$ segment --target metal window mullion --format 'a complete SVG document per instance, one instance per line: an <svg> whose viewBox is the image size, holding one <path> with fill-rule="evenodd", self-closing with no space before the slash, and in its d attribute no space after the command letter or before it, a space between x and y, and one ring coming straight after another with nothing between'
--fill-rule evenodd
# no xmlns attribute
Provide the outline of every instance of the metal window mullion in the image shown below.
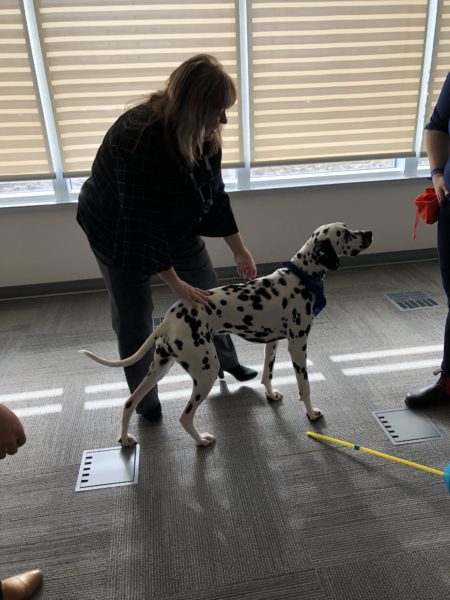
<svg viewBox="0 0 450 600"><path fill-rule="evenodd" d="M239 49L241 100L241 118L242 134L243 156L244 166L237 170L237 181L238 189L242 190L250 188L250 172L251 152L250 135L249 90L249 46L250 26L247 8L247 0L238 0L239 10L238 18L239 26Z"/></svg>
<svg viewBox="0 0 450 600"><path fill-rule="evenodd" d="M441 9L442 0L429 0L426 38L425 43L423 67L422 68L422 83L420 92L416 131L416 142L415 146L416 156L416 170L421 151L423 136L423 131L426 117L425 113L429 88L432 63L435 58L434 54L437 49L436 41L438 22L438 15Z"/></svg>
<svg viewBox="0 0 450 600"><path fill-rule="evenodd" d="M63 175L62 156L57 134L56 124L53 112L50 91L48 83L40 40L35 10L33 0L22 0L25 19L36 77L38 89L49 146L51 158L56 177L53 184L57 201L67 201L69 198L68 187Z"/></svg>

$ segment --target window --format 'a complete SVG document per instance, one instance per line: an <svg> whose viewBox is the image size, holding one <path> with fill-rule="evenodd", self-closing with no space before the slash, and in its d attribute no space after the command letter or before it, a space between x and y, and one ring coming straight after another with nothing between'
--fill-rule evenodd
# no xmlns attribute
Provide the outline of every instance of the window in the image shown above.
<svg viewBox="0 0 450 600"><path fill-rule="evenodd" d="M92 164L92 160L106 130L127 107L163 85L170 72L187 57L203 51L216 55L237 83L240 98L228 113L229 121L224 130L224 177L230 190L388 177L418 176L426 171L422 133L450 64L450 43L446 34L450 26L450 0L360 0L289 0L285 1L231 0L168 1L156 3L145 0L3 0L0 9L0 83L3 91L0 97L0 206L15 203L73 201Z"/></svg>

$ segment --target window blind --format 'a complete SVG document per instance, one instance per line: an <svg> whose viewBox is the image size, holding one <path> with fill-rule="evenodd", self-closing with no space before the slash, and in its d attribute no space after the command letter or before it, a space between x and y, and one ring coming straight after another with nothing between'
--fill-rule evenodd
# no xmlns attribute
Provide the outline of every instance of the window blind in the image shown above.
<svg viewBox="0 0 450 600"><path fill-rule="evenodd" d="M294 1L254 1L250 2L249 13L251 51L249 61L250 87L251 149L253 165L318 161L356 160L366 158L413 156L427 20L427 0Z"/></svg>
<svg viewBox="0 0 450 600"><path fill-rule="evenodd" d="M172 71L188 57L203 51L215 55L239 87L237 11L236 1L206 0L193 3L185 0L153 2L142 0L35 0L36 11L48 80L51 92L65 176L82 176L88 174L97 149L107 129L125 109L162 87ZM224 166L242 165L239 102L228 113L229 121L223 131L224 150L223 155Z"/></svg>
<svg viewBox="0 0 450 600"><path fill-rule="evenodd" d="M0 180L16 180L50 178L54 177L45 131L42 120L39 99L29 44L20 0L2 0L0 7L0 170Z"/></svg>
<svg viewBox="0 0 450 600"><path fill-rule="evenodd" d="M441 89L446 77L450 70L450 0L445 0L441 3L437 18L437 25L429 83L425 112L425 125L427 124L440 94ZM422 137L422 149L421 154L426 156L425 136Z"/></svg>

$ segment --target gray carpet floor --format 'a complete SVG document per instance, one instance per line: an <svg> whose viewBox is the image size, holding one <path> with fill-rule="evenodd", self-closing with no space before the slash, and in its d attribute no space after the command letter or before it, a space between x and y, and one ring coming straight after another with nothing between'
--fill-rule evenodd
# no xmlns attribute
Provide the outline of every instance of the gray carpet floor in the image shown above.
<svg viewBox="0 0 450 600"><path fill-rule="evenodd" d="M83 450L116 446L122 402L127 396L123 373L92 362L76 352L83 347L113 358L117 356L116 342L110 326L107 297L104 292L0 301L0 400L20 415L29 439L19 453L0 462L0 578L40 566L46 578L36 600L295 600L448 600L450 596L450 497L441 477L306 437L309 429L443 470L450 459L450 407L430 410L425 413L442 433L441 439L394 446L375 419L373 411L404 407L404 395L410 388L434 382L433 370L439 366L446 306L435 261L340 269L326 277L327 308L316 318L309 339L309 369L314 406L320 407L326 418L310 425L298 397L285 342L280 344L274 385L284 393L283 402L268 404L258 380L240 385L227 375L196 414L198 429L216 434L218 442L211 448L197 448L177 422L191 388L177 365L160 385L164 420L154 425L135 415L130 425L140 444L139 485L75 492ZM401 312L384 294L418 290L431 294L440 303L437 307ZM264 347L235 338L242 363L261 369ZM163 315L174 299L164 288L157 289L155 316ZM359 352L380 352L364 357Z"/></svg>

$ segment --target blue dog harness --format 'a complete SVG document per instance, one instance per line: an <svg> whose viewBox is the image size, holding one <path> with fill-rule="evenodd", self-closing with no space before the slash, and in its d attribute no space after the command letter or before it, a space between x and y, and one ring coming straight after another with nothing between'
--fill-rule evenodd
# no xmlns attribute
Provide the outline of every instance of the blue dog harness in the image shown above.
<svg viewBox="0 0 450 600"><path fill-rule="evenodd" d="M301 283L311 292L315 295L315 299L313 307L313 312L316 317L326 305L326 299L324 295L324 289L323 278L318 276L310 276L291 261L281 263L283 266L297 275Z"/></svg>

